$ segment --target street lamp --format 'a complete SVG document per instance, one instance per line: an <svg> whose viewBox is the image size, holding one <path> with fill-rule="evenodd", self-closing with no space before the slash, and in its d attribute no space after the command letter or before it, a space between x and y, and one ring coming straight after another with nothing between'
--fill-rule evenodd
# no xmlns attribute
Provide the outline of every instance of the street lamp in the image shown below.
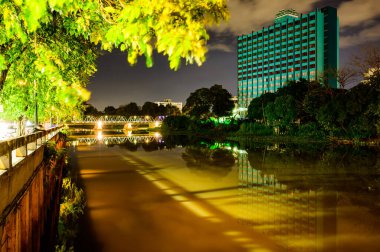
<svg viewBox="0 0 380 252"><path fill-rule="evenodd" d="M34 94L35 110L34 117L35 127L37 127L38 123L38 111L37 96L37 83L35 79L34 82Z"/></svg>

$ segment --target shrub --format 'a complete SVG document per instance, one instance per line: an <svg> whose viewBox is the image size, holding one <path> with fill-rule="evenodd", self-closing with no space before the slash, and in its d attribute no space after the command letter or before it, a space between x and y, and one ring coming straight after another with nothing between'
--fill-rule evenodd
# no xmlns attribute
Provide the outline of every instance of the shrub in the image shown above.
<svg viewBox="0 0 380 252"><path fill-rule="evenodd" d="M238 134L250 134L258 136L269 136L273 135L273 128L265 125L254 122L245 122L243 123L242 123L238 132Z"/></svg>

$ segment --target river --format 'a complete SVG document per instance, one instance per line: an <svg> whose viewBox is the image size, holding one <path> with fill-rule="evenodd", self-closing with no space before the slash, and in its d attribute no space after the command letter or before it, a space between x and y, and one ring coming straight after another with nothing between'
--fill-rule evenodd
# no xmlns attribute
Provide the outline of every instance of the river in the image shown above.
<svg viewBox="0 0 380 252"><path fill-rule="evenodd" d="M194 251L380 251L380 158L378 149L367 147L252 143L246 140L239 142L222 142L178 136L162 137L158 134L140 135L123 134L115 135L105 132L99 132L89 137L76 136L71 143L74 157L87 198L87 209L81 225L78 241L78 251Z"/></svg>

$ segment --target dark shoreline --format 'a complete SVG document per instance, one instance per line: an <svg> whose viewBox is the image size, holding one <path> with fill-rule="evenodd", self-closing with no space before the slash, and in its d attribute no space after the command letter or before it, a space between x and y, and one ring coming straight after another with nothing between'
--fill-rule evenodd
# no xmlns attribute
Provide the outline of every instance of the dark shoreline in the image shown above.
<svg viewBox="0 0 380 252"><path fill-rule="evenodd" d="M246 139L253 142L281 143L292 143L331 144L342 145L365 146L380 146L380 138L374 139L353 139L333 137L328 137L319 139L295 136L280 135L276 136L259 136L251 134L238 134L230 132L226 132L214 131L209 131L197 132L183 131L161 132L163 136L168 135L186 135L190 137L198 137L214 139L229 140L234 141L238 141L242 139Z"/></svg>

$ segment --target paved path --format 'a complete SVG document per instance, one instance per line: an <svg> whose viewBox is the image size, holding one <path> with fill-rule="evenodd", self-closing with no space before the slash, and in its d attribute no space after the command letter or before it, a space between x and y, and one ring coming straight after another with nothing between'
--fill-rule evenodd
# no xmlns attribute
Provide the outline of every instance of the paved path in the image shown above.
<svg viewBox="0 0 380 252"><path fill-rule="evenodd" d="M80 224L80 232L76 251L95 251L172 252L194 252L203 251L207 252L258 251L278 251L283 250L264 237L238 225L236 220L222 213L198 199L188 195L179 188L167 181L164 183L152 173L146 172L154 169L153 164L149 164L138 157L138 152L134 153L128 152L118 148L108 148L101 146L90 146L88 147L79 147L74 154L75 162L79 169L82 183L85 189L88 205L85 215Z"/></svg>

